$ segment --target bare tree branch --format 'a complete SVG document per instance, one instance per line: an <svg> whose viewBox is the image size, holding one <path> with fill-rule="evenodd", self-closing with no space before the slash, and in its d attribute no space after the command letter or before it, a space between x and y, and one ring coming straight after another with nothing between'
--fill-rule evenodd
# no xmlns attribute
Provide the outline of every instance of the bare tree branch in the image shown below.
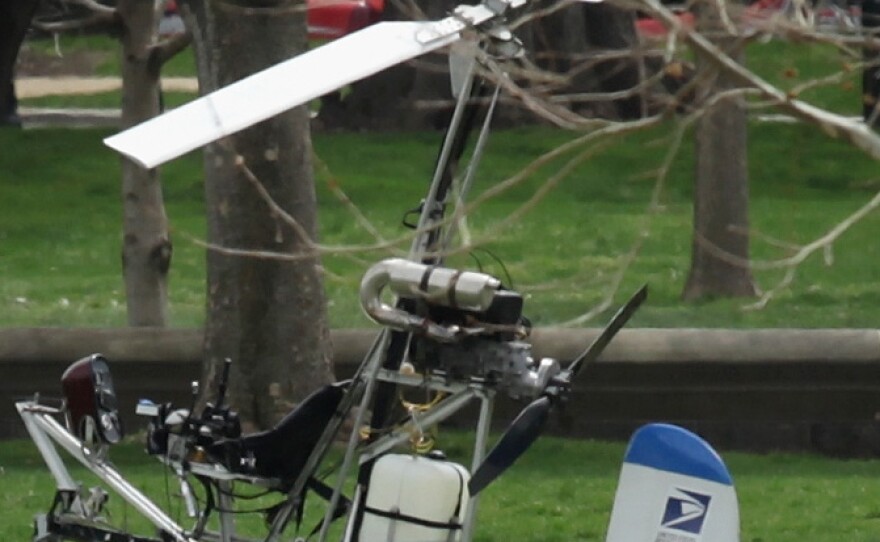
<svg viewBox="0 0 880 542"><path fill-rule="evenodd" d="M92 12L106 15L115 16L116 10L114 7L105 5L95 0L64 0L68 3L74 5L79 5L89 9Z"/></svg>
<svg viewBox="0 0 880 542"><path fill-rule="evenodd" d="M880 137L865 124L822 109L792 97L752 72L734 60L700 33L684 27L675 14L656 0L644 0L644 5L656 16L682 36L694 47L743 83L756 89L783 109L788 111L795 116L818 126L831 137L842 137L874 158L880 159Z"/></svg>
<svg viewBox="0 0 880 542"><path fill-rule="evenodd" d="M192 43L192 35L188 32L178 34L174 34L156 44L153 49L156 60L160 66L165 64L169 60L187 48Z"/></svg>
<svg viewBox="0 0 880 542"><path fill-rule="evenodd" d="M670 10L655 0L645 0L651 12L672 29L663 51L639 53L661 55L670 63L678 52L677 36L711 59L722 69L736 76L743 88L711 96L706 102L686 109L687 113L675 124L673 141L661 164L653 173L656 179L637 238L625 254L618 256L615 271L607 283L602 300L589 311L564 323L568 325L581 325L609 307L633 262L650 236L652 218L663 210L661 200L673 160L679 151L686 131L712 103L739 94L756 95L764 101L749 103L752 108L777 107L820 128L830 135L843 138L875 158L880 158L880 138L862 123L821 109L798 99L798 95L811 88L842 82L851 72L865 66L857 58L861 47L880 49L880 41L873 37L862 39L822 35L789 22L776 27L791 35L796 34L809 42L828 44L853 59L842 70L802 82L787 90L774 86L732 59L702 34L684 27ZM537 158L514 175L492 186L445 221L444 226L468 216L480 206L531 177L541 168L556 160L563 161L519 207L498 223L465 236L462 246L444 251L443 257L464 252L492 241L500 232L522 218L578 166L609 144L609 138L658 125L672 117L672 106L681 104L692 90L704 82L706 75L699 73L682 87L662 114L633 122L621 123L587 118L565 107L574 103L602 101L632 97L660 80L662 72L643 79L631 88L611 93L582 93L565 96L551 95L553 88L566 84L567 77L529 69L528 65L517 67L499 65L494 60L482 58L489 74L516 101L555 125L587 133ZM374 242L361 245L326 245L309 238L296 221L277 206L240 157L236 162L265 200L276 217L290 225L308 248L307 254L279 254L233 247L220 247L199 243L209 249L236 256L285 259L311 258L316 253L351 255L361 252L380 251L402 254L415 233L390 239L367 219L320 160L315 161L326 172L330 189ZM833 244L846 230L880 205L879 193L871 201L813 241L803 246L788 246L795 254L774 262L744 261L738 262L757 270L785 269L785 276L775 287L765 292L755 307L762 307L794 281L798 267L814 252L822 250L828 259ZM734 25L737 16L723 0L714 0L725 15L724 32L740 32ZM585 69L600 58L586 56L576 70ZM738 34L745 40L758 36L755 31ZM441 102L424 102L422 106L435 106Z"/></svg>
<svg viewBox="0 0 880 542"><path fill-rule="evenodd" d="M387 240L352 201L342 188L340 183L332 173L328 165L316 155L313 156L319 168L326 175L326 184L331 191L337 198L354 217L359 224L380 243L387 243Z"/></svg>
<svg viewBox="0 0 880 542"><path fill-rule="evenodd" d="M660 203L667 179L675 157L679 154L684 137L687 132L687 123L680 123L673 134L673 139L662 164L655 173L656 178L650 199L637 238L620 262L605 291L603 299L594 307L585 313L576 317L563 322L559 325L570 327L581 325L591 320L610 308L627 272L640 254L644 244L650 236L652 219L664 209Z"/></svg>
<svg viewBox="0 0 880 542"><path fill-rule="evenodd" d="M56 33L87 28L95 25L112 23L119 24L114 11L111 13L95 12L86 17L79 19L53 22L36 19L32 20L32 26L37 29L45 32Z"/></svg>

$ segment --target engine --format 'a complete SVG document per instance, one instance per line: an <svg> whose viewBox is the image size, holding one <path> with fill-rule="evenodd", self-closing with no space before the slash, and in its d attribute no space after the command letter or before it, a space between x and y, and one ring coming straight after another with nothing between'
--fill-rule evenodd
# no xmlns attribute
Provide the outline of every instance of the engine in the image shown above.
<svg viewBox="0 0 880 542"><path fill-rule="evenodd" d="M561 370L558 361L547 358L537 361L531 356L531 345L526 342L531 324L522 316L523 298L519 293L503 288L500 280L487 274L426 265L400 259L387 259L371 267L362 279L360 295L363 309L372 319L391 328L413 333L411 358L420 371L441 375L452 381L478 379L503 391L515 398L537 396ZM400 299L394 308L382 300L382 293L386 288Z"/></svg>

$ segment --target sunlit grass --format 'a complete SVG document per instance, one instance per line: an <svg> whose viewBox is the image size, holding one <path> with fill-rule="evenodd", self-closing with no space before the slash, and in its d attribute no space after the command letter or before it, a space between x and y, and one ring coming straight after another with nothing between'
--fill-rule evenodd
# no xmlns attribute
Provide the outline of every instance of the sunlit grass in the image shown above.
<svg viewBox="0 0 880 542"><path fill-rule="evenodd" d="M770 454L722 453L736 484L739 499L743 542L840 542L871 542L880 538L880 460L834 460L806 454ZM475 540L485 542L516 540L556 542L604 540L624 449L624 444L542 437L510 470L484 492L480 502L478 528ZM0 479L5 489L0 510L0 536L4 540L29 540L33 514L47 511L54 492L52 480L31 443L18 441L0 444ZM175 496L177 489L173 476L167 480L159 463L143 454L137 437L129 443L113 449L110 456L121 472L133 483L184 524L189 525ZM459 433L440 431L439 445L454 460L465 463L469 439ZM123 507L118 496L111 497L112 520L151 535L148 525L130 508ZM314 525L322 512L320 499L312 496L303 526L307 531ZM258 535L262 529L259 515L244 519L241 528L244 534ZM79 466L73 476L88 486L97 483ZM240 502L242 509L269 503L267 499L256 503Z"/></svg>
<svg viewBox="0 0 880 542"><path fill-rule="evenodd" d="M119 41L111 36L99 33L88 33L66 32L51 36L35 37L26 41L24 47L51 58L57 58L58 62L63 64L64 58L72 56L79 52L102 52L93 73L81 75L108 76L116 76L121 72L120 65L121 46ZM175 56L163 65L162 74L166 76L193 76L196 72L192 49L188 49Z"/></svg>
<svg viewBox="0 0 880 542"><path fill-rule="evenodd" d="M689 270L691 235L691 163L688 135L653 212L647 212L656 180L648 175L662 160L668 148L667 127L620 140L574 170L541 200L523 209L524 204L563 164L557 159L514 188L481 204L467 223L479 250L450 258L450 265L478 267L510 281L527 295L526 313L540 326L572 319L596 305L607 293L627 254L646 232L638 257L626 270L619 299L647 281L652 291L649 303L637 315L634 325L698 327L875 327L880 296L880 275L876 275L878 216L873 214L847 232L828 255L817 253L800 268L794 284L762 311L742 311L743 301L717 300L688 305L678 300ZM0 325L125 325L118 246L121 233L118 159L99 142L108 132L101 130L0 131L0 146L17 151L0 154L0 245L4 254L0 261ZM752 253L759 260L772 260L791 254L776 242L806 243L863 205L877 188L876 164L855 150L806 126L753 124L750 134ZM314 134L316 153L326 165L317 174L322 242L329 246L376 242L329 189L328 181L341 188L386 239L398 239L409 232L399 224L406 210L417 207L428 184L439 134L388 134ZM203 318L204 252L196 241L205 237L200 155L194 153L163 168L165 195L175 248L170 281L172 325L199 325ZM529 128L494 133L471 201L572 135L545 128ZM391 251L324 256L332 324L341 327L366 325L356 300L361 273ZM756 280L763 289L774 286L782 271L755 271ZM523 216L499 229L498 224L520 210ZM397 250L405 251L409 244L404 238Z"/></svg>
<svg viewBox="0 0 880 542"><path fill-rule="evenodd" d="M779 293L766 310L745 312L742 300L713 300L687 305L679 299L690 268L693 160L692 134L685 133L653 205L650 198L659 180L656 173L676 144L672 122L649 131L630 135L591 151L590 156L561 179L554 178L584 146L535 170L514 187L483 202L468 218L468 231L477 249L450 257L449 265L484 268L527 294L526 312L536 325L565 322L591 309L606 296L635 246L639 253L623 275L619 299L645 282L651 286L650 301L637 315L633 325L701 327L876 327L880 277L876 272L878 219L875 212L846 232L830 251L814 254L800 267L792 287ZM101 145L105 130L19 132L0 131L0 212L0 325L125 325L119 252L120 217L118 157ZM754 122L749 132L751 250L755 259L766 262L792 255L792 246L811 241L867 202L880 188L876 164L852 148L808 126ZM406 211L416 208L424 195L441 136L437 133L315 134L313 138L319 165L316 177L320 202L321 241L327 245L367 245L377 242L329 188L340 187L385 239L400 239L409 232L400 223ZM163 167L164 188L175 248L170 278L172 325L200 325L204 311L204 254L197 242L205 237L201 158L195 153ZM841 71L842 78L803 95L846 115L858 111L861 102L847 58L831 47L774 41L749 46L748 65L770 81L789 91L809 79ZM493 132L470 202L577 134L542 127ZM405 251L409 243L404 237L393 250L323 255L331 319L334 326L366 326L357 301L357 287L364 269L380 258ZM61 36L61 51L100 50L108 52L98 74L118 74L115 41L102 36ZM28 105L55 107L118 107L118 92L95 95L30 99ZM756 283L764 290L776 286L783 270L755 270ZM186 52L163 74L190 75L195 72ZM537 202L529 200L551 178L558 184ZM192 98L189 94L167 93L169 108ZM54 49L52 41L36 40L29 45L50 54Z"/></svg>

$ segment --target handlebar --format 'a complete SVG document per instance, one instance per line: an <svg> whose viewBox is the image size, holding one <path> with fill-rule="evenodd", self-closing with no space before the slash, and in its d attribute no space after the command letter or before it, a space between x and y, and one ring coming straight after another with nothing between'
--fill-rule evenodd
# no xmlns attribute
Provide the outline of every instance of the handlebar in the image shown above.
<svg viewBox="0 0 880 542"><path fill-rule="evenodd" d="M241 425L238 413L223 405L228 387L229 374L232 362L230 358L225 358L218 390L217 404L208 403L198 416L194 412L198 388L194 388L193 406L189 409L175 409L171 403L157 404L145 399L140 400L136 408L136 414L150 417L147 435L147 452L152 455L167 455L174 447L170 441L178 439L185 440L181 444L188 448L192 446L208 446L223 438L238 438L241 434Z"/></svg>

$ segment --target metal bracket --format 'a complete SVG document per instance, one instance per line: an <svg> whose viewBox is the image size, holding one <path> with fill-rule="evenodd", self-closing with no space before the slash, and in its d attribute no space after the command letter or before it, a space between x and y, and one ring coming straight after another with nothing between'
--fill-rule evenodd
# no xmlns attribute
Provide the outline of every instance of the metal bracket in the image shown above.
<svg viewBox="0 0 880 542"><path fill-rule="evenodd" d="M501 16L511 9L517 8L525 4L527 0L486 0L482 3L475 5L461 5L456 8L451 16L427 25L422 29L418 31L415 37L418 42L424 45L456 34L470 27L475 27Z"/></svg>

